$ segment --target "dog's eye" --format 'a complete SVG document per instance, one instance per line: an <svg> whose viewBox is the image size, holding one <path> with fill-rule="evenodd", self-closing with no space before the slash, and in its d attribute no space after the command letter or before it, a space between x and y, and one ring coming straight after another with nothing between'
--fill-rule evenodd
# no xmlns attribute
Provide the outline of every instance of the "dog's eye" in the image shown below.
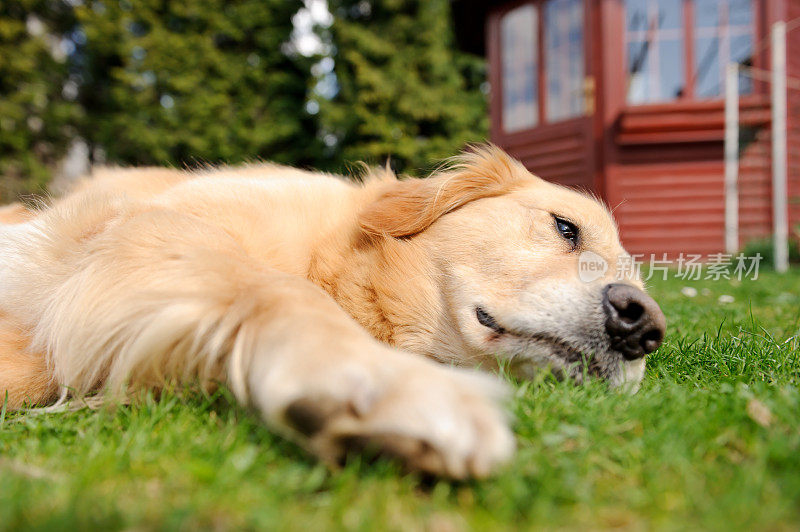
<svg viewBox="0 0 800 532"><path fill-rule="evenodd" d="M572 249L576 248L578 244L578 239L579 233L578 229L574 224L559 217L554 217L557 229L560 234L571 243Z"/></svg>

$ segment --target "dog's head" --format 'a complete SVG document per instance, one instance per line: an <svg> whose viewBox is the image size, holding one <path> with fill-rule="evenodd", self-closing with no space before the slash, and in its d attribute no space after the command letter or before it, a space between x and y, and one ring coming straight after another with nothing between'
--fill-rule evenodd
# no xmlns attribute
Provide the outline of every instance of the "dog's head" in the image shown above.
<svg viewBox="0 0 800 532"><path fill-rule="evenodd" d="M361 229L378 237L400 241L425 255L429 276L434 280L438 310L434 313L417 313L425 323L416 329L430 332L435 349L449 351L449 357L479 363L497 355L519 375L528 377L541 368L550 367L554 372L581 380L586 373L607 379L613 385L637 387L644 373L644 356L659 347L665 331L665 319L657 303L645 293L635 270L625 266L630 257L620 244L617 228L608 210L594 198L537 178L498 148L482 146L459 158L454 166L428 179L398 181L388 186L379 198L360 214Z"/></svg>

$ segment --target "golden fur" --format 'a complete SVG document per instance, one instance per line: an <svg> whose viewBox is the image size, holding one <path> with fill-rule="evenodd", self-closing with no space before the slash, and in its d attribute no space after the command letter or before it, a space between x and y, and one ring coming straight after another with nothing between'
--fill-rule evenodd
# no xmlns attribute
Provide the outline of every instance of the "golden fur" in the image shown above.
<svg viewBox="0 0 800 532"><path fill-rule="evenodd" d="M32 213L21 204L18 203L4 206L0 206L0 223L5 224L13 224L25 222L32 217Z"/></svg>
<svg viewBox="0 0 800 532"><path fill-rule="evenodd" d="M455 476L484 475L510 456L514 443L497 400L503 390L490 376L435 364L426 358L463 366L497 367L498 358L524 377L543 365L580 375L557 351L565 345L598 353L599 374L617 385L640 381L644 361L626 362L610 353L598 331L603 327L598 295L624 253L609 213L592 198L539 180L497 148L481 146L427 180L398 180L387 170L374 170L360 186L336 177L267 164L189 172L165 169L104 169L51 206L34 214L14 205L0 211L0 287L0 392L7 391L11 408L51 402L62 388L77 396L106 389L119 395L138 388L155 389L170 381L229 384L239 400L256 408L273 427L301 442L324 459L337 460L350 446L366 440L401 458L411 467ZM612 265L608 274L591 284L577 280L578 258L553 228L553 213L582 225L581 249L594 252ZM496 335L475 321L475 305L488 306L509 330L542 329L548 336Z"/></svg>

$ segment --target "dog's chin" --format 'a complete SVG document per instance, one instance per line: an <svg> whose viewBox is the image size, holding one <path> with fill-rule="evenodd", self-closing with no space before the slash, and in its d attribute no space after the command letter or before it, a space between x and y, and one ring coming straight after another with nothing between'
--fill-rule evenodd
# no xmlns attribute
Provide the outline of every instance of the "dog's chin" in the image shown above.
<svg viewBox="0 0 800 532"><path fill-rule="evenodd" d="M568 379L578 384L590 379L600 379L608 382L611 387L631 393L636 393L643 378L645 366L644 358L631 361L626 360L622 354L608 349L607 345L599 349L581 347L553 332L510 327L498 320L481 306L475 306L475 317L481 326L493 331L492 342L504 342L510 362L510 370L516 377L524 379L533 379L544 370L549 370L557 378L561 380ZM595 338L586 338L580 343L586 346L597 346L606 343Z"/></svg>
<svg viewBox="0 0 800 532"><path fill-rule="evenodd" d="M588 371L582 367L576 366L571 368L571 378L578 383L583 383L587 376L589 379L599 377L605 380L610 387L619 391L633 395L638 392L644 376L645 368L645 359L643 358L632 361L628 361L618 355L613 354L613 360L602 365L598 365L597 371L591 371L591 363Z"/></svg>
<svg viewBox="0 0 800 532"><path fill-rule="evenodd" d="M598 379L606 381L610 387L629 394L635 394L639 390L645 371L645 358L632 361L625 360L622 356L615 353L608 353L602 356L593 357L580 362L573 362L563 357L559 350L545 351L538 349L527 357L516 357L511 366L512 373L519 378L526 379L532 379L544 371L548 371L559 380L569 380L577 384L582 384L591 379Z"/></svg>
<svg viewBox="0 0 800 532"><path fill-rule="evenodd" d="M609 382L613 388L617 388L628 393L633 394L637 393L641 385L645 372L646 363L644 358L631 361L623 361L618 366L618 372L613 375Z"/></svg>

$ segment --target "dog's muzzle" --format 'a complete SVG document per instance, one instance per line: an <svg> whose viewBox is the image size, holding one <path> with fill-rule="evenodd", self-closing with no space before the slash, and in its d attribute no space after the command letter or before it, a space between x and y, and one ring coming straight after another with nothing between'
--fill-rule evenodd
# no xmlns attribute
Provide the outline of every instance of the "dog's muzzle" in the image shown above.
<svg viewBox="0 0 800 532"><path fill-rule="evenodd" d="M665 317L658 304L651 297L641 290L628 284L614 283L606 286L603 293L603 306L606 317L605 327L610 340L612 349L619 352L628 360L635 360L641 358L657 349L663 341L666 325Z"/></svg>

